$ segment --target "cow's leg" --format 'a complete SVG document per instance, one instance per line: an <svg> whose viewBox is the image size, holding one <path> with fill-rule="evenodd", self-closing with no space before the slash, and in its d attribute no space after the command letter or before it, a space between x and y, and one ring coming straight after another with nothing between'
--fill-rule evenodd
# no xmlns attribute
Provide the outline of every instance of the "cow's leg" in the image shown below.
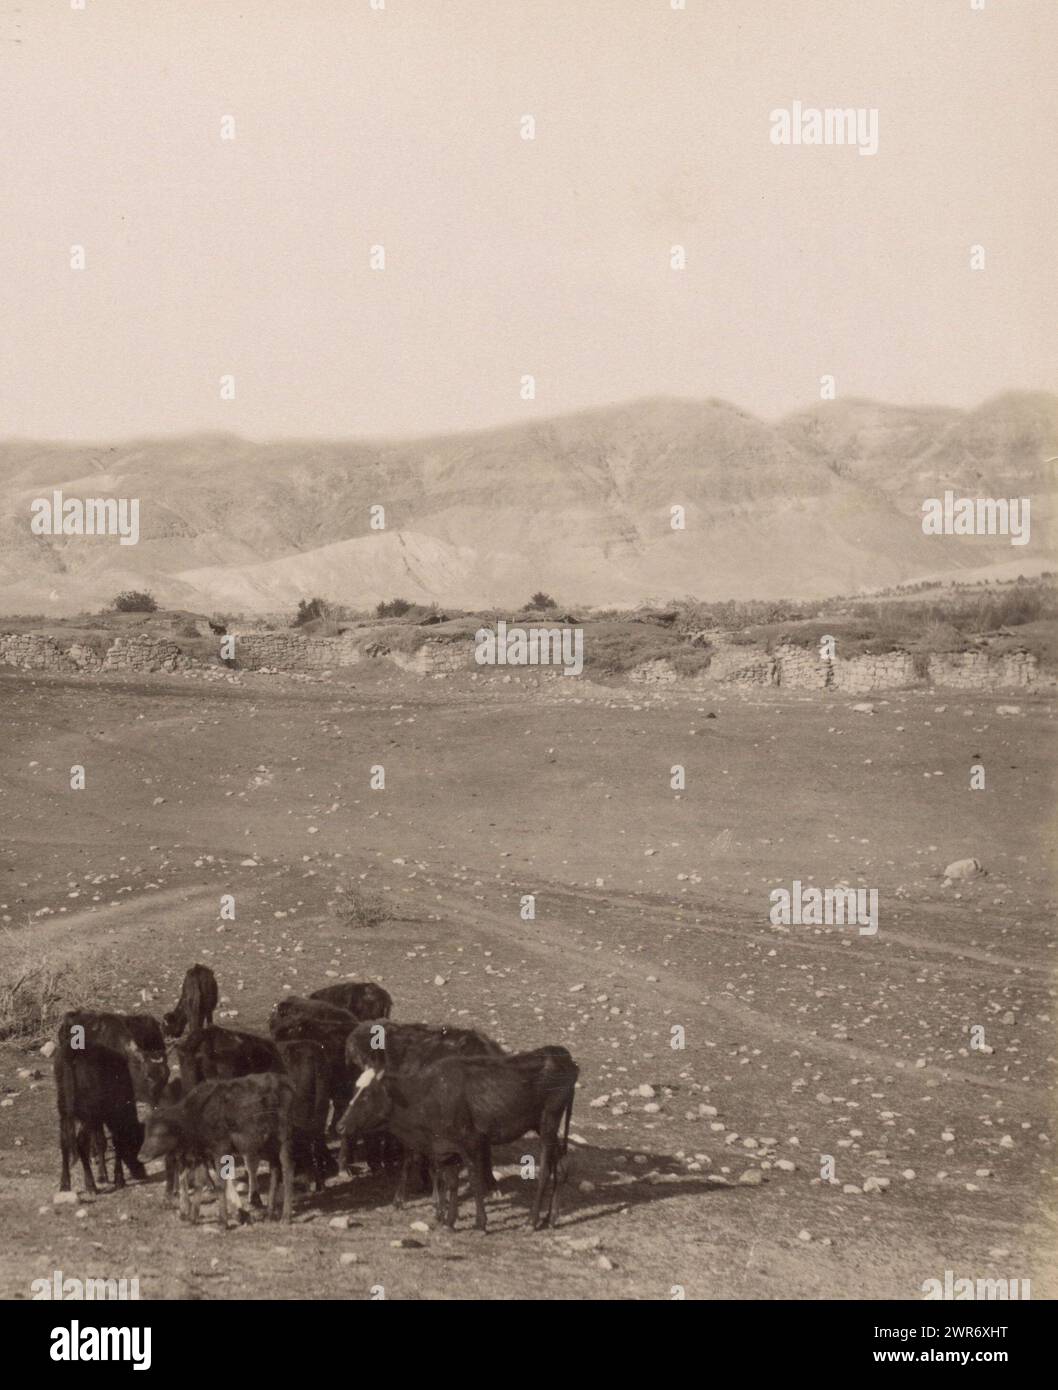
<svg viewBox="0 0 1058 1390"><path fill-rule="evenodd" d="M345 1084L332 1081L331 1090L331 1112L329 1125L327 1129L327 1138L332 1139L339 1137L338 1124L347 1109L351 1095L351 1091L347 1094Z"/></svg>
<svg viewBox="0 0 1058 1390"><path fill-rule="evenodd" d="M176 1180L178 1187L178 1208L180 1219L187 1221L191 1219L191 1212L189 1186L189 1179L190 1165L176 1160L177 1165L176 1172Z"/></svg>
<svg viewBox="0 0 1058 1390"><path fill-rule="evenodd" d="M487 1197L498 1191L495 1182L491 1160L491 1147L487 1138L482 1144L480 1151L480 1165L481 1185L483 1193Z"/></svg>
<svg viewBox="0 0 1058 1390"><path fill-rule="evenodd" d="M243 1156L247 1174L248 1204L250 1208L260 1209L263 1205L258 1186L258 1177L259 1155L255 1152L248 1152Z"/></svg>
<svg viewBox="0 0 1058 1390"><path fill-rule="evenodd" d="M429 1192L434 1203L438 1202L439 1192L438 1161L425 1152L405 1151L404 1160L409 1166L407 1171L416 1173L419 1192Z"/></svg>
<svg viewBox="0 0 1058 1390"><path fill-rule="evenodd" d="M544 1190L549 1176L554 1153L554 1141L546 1136L542 1136L536 1188L532 1205L530 1217L530 1227L534 1230L539 1228L540 1213Z"/></svg>
<svg viewBox="0 0 1058 1390"><path fill-rule="evenodd" d="M364 1137L364 1143L365 1157L371 1174L375 1175L383 1171L385 1167L386 1145L386 1136L377 1132L368 1132Z"/></svg>
<svg viewBox="0 0 1058 1390"><path fill-rule="evenodd" d="M554 1132L542 1137L542 1147L546 1144L549 1156L549 1164L548 1181L545 1188L548 1197L546 1212L543 1217L543 1224L548 1224L553 1227L557 1225L560 1205L559 1198L559 1171L561 1144L558 1135L561 1115L556 1120Z"/></svg>
<svg viewBox="0 0 1058 1390"><path fill-rule="evenodd" d="M92 1174L90 1162L92 1142L94 1130L87 1125L79 1123L77 1128L76 1139L76 1144L83 1171L85 1191L90 1194L95 1194L98 1190Z"/></svg>
<svg viewBox="0 0 1058 1390"><path fill-rule="evenodd" d="M409 1171L413 1156L410 1150L405 1150L399 1171L393 1202L394 1207L399 1210L403 1207L406 1195L407 1181Z"/></svg>
<svg viewBox="0 0 1058 1390"><path fill-rule="evenodd" d="M279 1153L282 1170L283 1190L283 1209L282 1218L283 1222L289 1224L292 1219L294 1172L294 1168L290 1138L285 1138L280 1140ZM273 1164L273 1174L276 1168Z"/></svg>
<svg viewBox="0 0 1058 1390"><path fill-rule="evenodd" d="M439 1213L447 1198L447 1210L443 1219L450 1229L455 1227L458 1214L458 1188L460 1165L458 1160L441 1164L441 1177L444 1191L439 1206Z"/></svg>
<svg viewBox="0 0 1058 1390"><path fill-rule="evenodd" d="M125 1154L125 1163L131 1178L142 1181L147 1178L146 1168L139 1159L139 1151L137 1147L129 1146Z"/></svg>
<svg viewBox="0 0 1058 1390"><path fill-rule="evenodd" d="M66 1192L71 1190L70 1160L77 1151L76 1130L76 1122L72 1116L64 1112L60 1116L59 1128L60 1134L61 1166L60 1191Z"/></svg>
<svg viewBox="0 0 1058 1390"><path fill-rule="evenodd" d="M116 1136L114 1138L114 1185L116 1189L124 1188L125 1184L125 1179L119 1142Z"/></svg>
<svg viewBox="0 0 1058 1390"><path fill-rule="evenodd" d="M269 1183L267 1213L269 1219L275 1219L276 1215L279 1175L280 1163L277 1155L269 1158Z"/></svg>
<svg viewBox="0 0 1058 1390"><path fill-rule="evenodd" d="M196 1163L191 1170L191 1177L194 1181L190 1205L190 1218L193 1225L198 1223L201 1206L203 1187L201 1179L201 1171L209 1165L204 1165L201 1169Z"/></svg>
<svg viewBox="0 0 1058 1390"><path fill-rule="evenodd" d="M315 1189L317 1193L325 1190L328 1162L328 1155L326 1143L322 1134L318 1134L313 1137L312 1144L312 1149L315 1177Z"/></svg>
<svg viewBox="0 0 1058 1390"><path fill-rule="evenodd" d="M551 1200L549 1204L549 1224L553 1228L558 1225L560 1209L559 1163L555 1155L552 1165L552 1183Z"/></svg>
<svg viewBox="0 0 1058 1390"><path fill-rule="evenodd" d="M499 1181L494 1172L492 1166L491 1141L486 1137L482 1142L482 1151L483 1173L487 1192L499 1194Z"/></svg>
<svg viewBox="0 0 1058 1390"><path fill-rule="evenodd" d="M442 1165L434 1159L433 1172L433 1185L432 1196L438 1223L442 1223L446 1220L445 1203L447 1195L447 1185Z"/></svg>
<svg viewBox="0 0 1058 1390"><path fill-rule="evenodd" d="M234 1190L234 1183L232 1178L222 1179L219 1164L224 1161L223 1156L217 1156L215 1161L218 1166L218 1176L220 1180L218 1188L218 1200L221 1231L228 1231L228 1195L230 1190L237 1203L238 1197Z"/></svg>
<svg viewBox="0 0 1058 1390"><path fill-rule="evenodd" d="M98 1183L105 1185L109 1183L106 1161L106 1149L107 1145L106 1134L101 1124L92 1134L92 1145L96 1159L96 1178Z"/></svg>
<svg viewBox="0 0 1058 1390"><path fill-rule="evenodd" d="M466 1163L475 1201L475 1228L483 1232L487 1230L487 1219L485 1205L486 1182L484 1174L486 1159L479 1142L473 1146L460 1150L464 1162ZM456 1170L458 1175L458 1164Z"/></svg>

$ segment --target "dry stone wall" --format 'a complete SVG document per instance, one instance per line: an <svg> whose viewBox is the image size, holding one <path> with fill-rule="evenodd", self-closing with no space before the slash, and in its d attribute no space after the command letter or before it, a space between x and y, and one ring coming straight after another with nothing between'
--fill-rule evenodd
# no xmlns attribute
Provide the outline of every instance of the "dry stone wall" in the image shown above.
<svg viewBox="0 0 1058 1390"><path fill-rule="evenodd" d="M682 682L672 662L661 658L642 663L628 674L632 682L648 684L688 684L695 688L720 683L749 688L780 688L802 691L830 691L847 694L930 686L987 691L1011 688L1049 690L1058 687L1056 677L1040 672L1036 656L1025 651L992 656L985 652L931 655L920 665L911 653L899 651L828 661L821 659L815 649L784 645L770 655L761 647L731 644L715 648L707 672Z"/></svg>
<svg viewBox="0 0 1058 1390"><path fill-rule="evenodd" d="M990 658L986 653L971 652L931 656L929 669L930 679L935 685L963 689L991 690L997 687L1054 689L1058 683L1055 677L1039 671L1037 659L1031 652L1013 652Z"/></svg>
<svg viewBox="0 0 1058 1390"><path fill-rule="evenodd" d="M194 659L183 653L176 643L142 634L131 637L118 637L102 653L94 646L76 642L64 646L57 640L42 634L17 633L0 635L0 661L25 669L64 673L112 671L165 672L188 669L197 664Z"/></svg>
<svg viewBox="0 0 1058 1390"><path fill-rule="evenodd" d="M402 669L421 675L453 672L477 668L474 658L474 645L468 638L466 641L448 641L428 640L412 653L391 651L387 654L391 660Z"/></svg>
<svg viewBox="0 0 1058 1390"><path fill-rule="evenodd" d="M90 648L75 644L66 649L53 639L40 634L28 633L0 633L0 661L23 669L62 672L74 672L80 670L99 670L102 666L102 656Z"/></svg>
<svg viewBox="0 0 1058 1390"><path fill-rule="evenodd" d="M641 684L706 688L720 683L748 689L769 688L854 694L919 686L985 691L1008 689L1052 691L1058 687L1056 676L1040 671L1035 654L1023 651L992 655L985 651L933 654L924 663L901 651L823 661L815 649L783 645L772 653L751 645L716 644L707 670L693 677L681 677L672 662L664 658L648 660L628 673L629 680ZM383 642L361 649L352 636L313 637L287 631L235 633L233 668L253 671L307 673L347 667L367 656L385 656L403 670L421 677L476 670L473 642L429 639L413 652L389 651ZM101 641L63 643L54 637L37 633L0 633L0 662L27 670L67 674L107 672L175 672L204 666L172 641L143 634L116 637L105 649ZM590 661L590 626L585 634Z"/></svg>
<svg viewBox="0 0 1058 1390"><path fill-rule="evenodd" d="M160 672L169 672L189 669L198 664L174 642L143 635L128 638L118 637L105 654L102 664L103 671Z"/></svg>
<svg viewBox="0 0 1058 1390"><path fill-rule="evenodd" d="M314 671L349 666L361 660L361 650L347 637L307 637L295 632L234 633L233 665L239 670ZM222 640L218 638L218 651Z"/></svg>

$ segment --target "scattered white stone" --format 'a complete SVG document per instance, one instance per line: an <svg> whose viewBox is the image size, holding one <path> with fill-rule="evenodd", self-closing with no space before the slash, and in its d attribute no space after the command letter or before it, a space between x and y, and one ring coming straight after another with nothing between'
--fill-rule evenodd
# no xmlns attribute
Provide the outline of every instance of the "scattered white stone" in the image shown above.
<svg viewBox="0 0 1058 1390"><path fill-rule="evenodd" d="M77 1192L58 1192L54 1194L52 1200L54 1205L76 1205L78 1198Z"/></svg>
<svg viewBox="0 0 1058 1390"><path fill-rule="evenodd" d="M981 862L975 858L966 858L954 861L948 865L944 871L944 877L954 880L971 878L983 872Z"/></svg>
<svg viewBox="0 0 1058 1390"><path fill-rule="evenodd" d="M351 1252L343 1252L339 1257L339 1261L340 1265L345 1266L351 1265L357 1263L360 1257L357 1253Z"/></svg>

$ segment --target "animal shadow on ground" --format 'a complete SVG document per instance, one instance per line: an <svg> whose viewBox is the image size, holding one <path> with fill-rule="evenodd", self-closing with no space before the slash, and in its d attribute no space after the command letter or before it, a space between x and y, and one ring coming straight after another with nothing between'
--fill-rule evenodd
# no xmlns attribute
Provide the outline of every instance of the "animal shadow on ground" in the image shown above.
<svg viewBox="0 0 1058 1390"><path fill-rule="evenodd" d="M609 1217L623 1209L690 1195L718 1195L738 1185L736 1177L720 1183L708 1173L688 1172L686 1162L641 1148L572 1144L560 1164L560 1228L576 1227ZM300 1173L295 1190L295 1224L317 1217L347 1216L353 1224L365 1216L390 1215L396 1226L421 1218L435 1224L430 1190L420 1187L417 1171L413 1169L403 1210L392 1206L398 1174L395 1166L372 1173L359 1161L352 1175L330 1176L323 1191L317 1193ZM493 1164L500 1182L487 1199L490 1229L509 1233L526 1226L536 1183L535 1176L521 1176L525 1158L535 1155L535 1142L506 1145L494 1153ZM456 1230L473 1228L473 1195L465 1170L461 1174L459 1194L460 1212ZM130 1185L162 1192L166 1177L161 1169ZM216 1194L207 1188L202 1195L202 1215L206 1222L214 1218ZM267 1192L268 1164L262 1162L258 1177ZM256 1207L251 1220L264 1220L264 1210ZM108 1187L100 1190L100 1199L120 1190ZM236 1185L245 1188L245 1174L240 1170ZM582 1191L581 1182L591 1182L591 1190Z"/></svg>
<svg viewBox="0 0 1058 1390"><path fill-rule="evenodd" d="M560 1169L561 1228L580 1225L610 1216L624 1208L690 1195L717 1195L729 1189L726 1184L711 1181L706 1173L689 1173L685 1164L669 1155L652 1153L641 1148L572 1145ZM308 1214L327 1216L344 1215L355 1221L359 1213L391 1213L396 1224L404 1218L433 1220L431 1193L420 1188L413 1173L404 1207L400 1212L391 1205L398 1175L393 1168L371 1175L360 1165L354 1175L331 1179L323 1192L300 1192L295 1219ZM536 1180L520 1176L523 1157L532 1151L533 1145L508 1145L494 1153L494 1167L499 1175L499 1188L486 1199L491 1230L512 1231L527 1224ZM456 1230L472 1228L474 1199L464 1170L460 1183L460 1215ZM593 1190L583 1193L578 1184L590 1180Z"/></svg>

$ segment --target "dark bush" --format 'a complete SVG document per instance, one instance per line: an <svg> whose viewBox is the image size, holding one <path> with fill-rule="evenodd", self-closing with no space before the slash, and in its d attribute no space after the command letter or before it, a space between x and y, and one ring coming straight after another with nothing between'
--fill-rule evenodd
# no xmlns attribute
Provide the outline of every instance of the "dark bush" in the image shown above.
<svg viewBox="0 0 1058 1390"><path fill-rule="evenodd" d="M386 602L380 602L376 608L376 616L381 618L390 617L401 617L407 614L413 605L410 601L398 597Z"/></svg>
<svg viewBox="0 0 1058 1390"><path fill-rule="evenodd" d="M292 621L291 626L299 627L327 615L330 608L326 601L317 596L308 601L303 599L299 601L297 613Z"/></svg>
<svg viewBox="0 0 1058 1390"><path fill-rule="evenodd" d="M158 606L156 601L150 593L145 591L123 591L114 599L114 608L121 612L143 612L152 613L157 611Z"/></svg>

